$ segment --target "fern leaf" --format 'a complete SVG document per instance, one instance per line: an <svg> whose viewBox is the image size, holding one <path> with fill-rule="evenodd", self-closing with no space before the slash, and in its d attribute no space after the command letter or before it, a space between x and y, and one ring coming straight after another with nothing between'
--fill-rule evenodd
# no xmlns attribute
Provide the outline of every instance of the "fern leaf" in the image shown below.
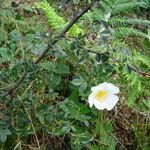
<svg viewBox="0 0 150 150"><path fill-rule="evenodd" d="M127 84L128 83L129 83L129 87L125 90L127 90L128 101L128 105L130 106L133 106L135 103L141 92L142 88L141 80L142 80L137 74L132 72L133 73L128 73L127 71L123 70L122 72L122 76Z"/></svg>
<svg viewBox="0 0 150 150"><path fill-rule="evenodd" d="M137 57L136 58L138 62L140 62L145 65L149 68L150 68L150 61L149 57L148 57L144 55L139 54L135 56Z"/></svg>
<svg viewBox="0 0 150 150"><path fill-rule="evenodd" d="M46 18L49 26L53 28L55 30L59 32L64 28L67 23L68 22L64 20L64 18L59 16L55 11L49 4L46 0L43 1L39 3L38 3L36 7L42 10L43 11ZM73 25L71 29L68 32L69 35L72 36L77 36L79 34L85 32L75 24L76 25Z"/></svg>
<svg viewBox="0 0 150 150"><path fill-rule="evenodd" d="M150 21L147 20L135 19L130 18L119 16L115 17L112 17L109 21L110 25L115 26L120 26L133 25L137 24L145 26L149 26L150 25Z"/></svg>
<svg viewBox="0 0 150 150"><path fill-rule="evenodd" d="M115 30L114 34L119 37L129 36L130 35L134 35L145 38L149 39L149 36L146 34L138 30L132 28L126 27L117 27L119 28L115 28Z"/></svg>
<svg viewBox="0 0 150 150"><path fill-rule="evenodd" d="M145 6L144 5L146 4L143 2L128 2L126 3L122 3L115 5L114 10L113 8L112 13L113 15L118 14L124 12L128 12L132 10L133 12L134 8Z"/></svg>
<svg viewBox="0 0 150 150"><path fill-rule="evenodd" d="M100 9L95 8L93 11L90 11L84 15L87 16L84 18L88 18L90 22L93 22L95 20L104 20L105 16L104 18L104 14L102 10Z"/></svg>
<svg viewBox="0 0 150 150"><path fill-rule="evenodd" d="M128 3L130 1L126 0L110 0L113 1L112 9L114 9L116 6L117 5L125 3Z"/></svg>
<svg viewBox="0 0 150 150"><path fill-rule="evenodd" d="M57 30L61 29L63 25L67 23L66 22L62 17L58 16L54 9L51 7L47 1L42 1L44 2L41 2L37 4L37 8L41 9L43 12L46 18L49 25L53 28Z"/></svg>
<svg viewBox="0 0 150 150"><path fill-rule="evenodd" d="M102 0L100 6L101 4L101 9L105 12L103 13L107 12L110 12L111 9L108 4L103 1Z"/></svg>
<svg viewBox="0 0 150 150"><path fill-rule="evenodd" d="M108 6L112 9L116 7L116 5L124 3L127 3L129 1L127 0L102 0L101 3L104 2L102 3L106 3L104 4Z"/></svg>
<svg viewBox="0 0 150 150"><path fill-rule="evenodd" d="M105 3L105 5L109 6L111 8L114 4L115 2L112 0L102 0L101 3ZM115 1L116 1L117 0L115 0Z"/></svg>

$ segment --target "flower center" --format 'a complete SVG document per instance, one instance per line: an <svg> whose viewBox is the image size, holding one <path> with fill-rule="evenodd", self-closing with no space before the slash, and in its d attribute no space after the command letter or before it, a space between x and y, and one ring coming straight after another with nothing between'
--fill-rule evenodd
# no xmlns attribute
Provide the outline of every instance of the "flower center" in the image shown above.
<svg viewBox="0 0 150 150"><path fill-rule="evenodd" d="M108 92L106 91L100 91L96 93L95 98L97 100L103 102L101 101L105 101L105 97L107 96Z"/></svg>

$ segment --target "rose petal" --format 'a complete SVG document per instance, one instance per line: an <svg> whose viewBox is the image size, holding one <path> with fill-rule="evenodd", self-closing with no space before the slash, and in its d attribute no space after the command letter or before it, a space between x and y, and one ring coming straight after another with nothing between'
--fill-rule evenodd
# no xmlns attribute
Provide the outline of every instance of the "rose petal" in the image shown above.
<svg viewBox="0 0 150 150"><path fill-rule="evenodd" d="M93 105L94 101L95 93L91 93L88 98L88 102L91 108Z"/></svg>
<svg viewBox="0 0 150 150"><path fill-rule="evenodd" d="M104 100L104 102L100 102L96 100L94 100L94 106L99 110L104 110L106 108L106 104Z"/></svg>
<svg viewBox="0 0 150 150"><path fill-rule="evenodd" d="M92 87L91 90L92 92L96 92L102 90L102 87L99 85Z"/></svg>
<svg viewBox="0 0 150 150"><path fill-rule="evenodd" d="M102 89L107 91L113 94L115 94L119 93L119 88L118 87L113 85L113 84L105 82L98 85L102 88Z"/></svg>
<svg viewBox="0 0 150 150"><path fill-rule="evenodd" d="M118 96L112 94L110 95L106 98L105 104L106 102L106 109L109 110L113 109L116 104L117 103L119 99Z"/></svg>

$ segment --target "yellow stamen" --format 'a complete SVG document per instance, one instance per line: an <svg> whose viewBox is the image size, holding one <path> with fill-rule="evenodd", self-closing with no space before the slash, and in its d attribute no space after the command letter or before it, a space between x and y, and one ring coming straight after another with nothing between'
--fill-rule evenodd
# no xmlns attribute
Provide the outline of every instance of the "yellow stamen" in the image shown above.
<svg viewBox="0 0 150 150"><path fill-rule="evenodd" d="M107 91L98 91L95 96L95 99L102 102L103 100L104 102L106 95L107 97Z"/></svg>

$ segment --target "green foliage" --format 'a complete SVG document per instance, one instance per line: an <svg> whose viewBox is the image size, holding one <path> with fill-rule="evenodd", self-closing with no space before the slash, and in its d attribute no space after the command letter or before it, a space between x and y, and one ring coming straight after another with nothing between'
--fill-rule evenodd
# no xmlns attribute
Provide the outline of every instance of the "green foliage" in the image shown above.
<svg viewBox="0 0 150 150"><path fill-rule="evenodd" d="M1 128L0 133L0 142L6 142L7 136L11 134L11 132L7 129L2 130Z"/></svg>
<svg viewBox="0 0 150 150"><path fill-rule="evenodd" d="M42 10L43 11L46 18L49 26L53 28L55 30L59 32L63 30L62 29L67 25L67 23L64 19L64 18L59 16L55 11L54 8L52 8L46 0L45 0L41 2L36 5L36 7ZM70 30L68 32L69 35L72 36L76 36L81 33L83 33L83 30L80 28L75 24L74 24Z"/></svg>
<svg viewBox="0 0 150 150"><path fill-rule="evenodd" d="M142 94L141 80L137 74L133 73L123 72L123 76L125 80L129 85L127 89L128 93L127 91L128 95L128 104L130 107L134 105L136 102L136 101L140 95L141 94Z"/></svg>
<svg viewBox="0 0 150 150"><path fill-rule="evenodd" d="M149 70L150 66L149 59L145 56L135 51L134 53L131 53L126 56L128 60L127 62L127 60L123 63L125 63L125 67L124 68L121 72L121 76L122 80L126 86L127 83L128 85L128 87L125 87L125 92L128 97L128 105L131 107L139 107L138 109L141 109L139 106L143 103L143 100L148 98L148 94L149 88L148 89L149 82L148 77L139 76L138 72L139 70L136 69L140 69L141 70L145 69ZM147 112L147 109L143 109L141 110ZM136 73L135 70L137 70L137 71ZM132 61L132 65L131 63Z"/></svg>
<svg viewBox="0 0 150 150"><path fill-rule="evenodd" d="M117 27L119 28L115 28L115 35L119 37L123 37L122 36L124 37L130 35L140 36L141 37L150 39L149 38L149 36L148 35L137 30L131 27L132 28L121 27Z"/></svg>
<svg viewBox="0 0 150 150"><path fill-rule="evenodd" d="M150 39L150 38L147 32L148 31L148 27L143 33L141 30L137 29L136 28L137 25L141 25L144 26L149 27L150 23L150 21L148 20L139 19L136 17L131 15L133 11L135 11L136 8L146 6L146 3L142 1L142 2L131 1L125 0L102 0L100 4L100 7L87 14L88 18L93 22L94 21L105 21L105 24L102 22L100 29L100 34L103 34L106 29L109 29L111 33L112 34L116 37L126 37L130 35L133 36L138 36L144 38ZM121 13L121 17L120 15Z"/></svg>
<svg viewBox="0 0 150 150"><path fill-rule="evenodd" d="M109 20L110 24L114 27L116 26L120 26L120 25L122 26L131 25L129 24L133 25L140 24L138 25L149 26L150 25L150 21L147 20L135 19L124 17L118 16L116 17L112 17L110 21Z"/></svg>
<svg viewBox="0 0 150 150"><path fill-rule="evenodd" d="M148 127L147 120L142 116L147 116L150 108L150 104L148 100L149 90L149 81L148 77L142 73L148 73L150 69L148 56L149 52L149 44L148 35L135 29L134 25L149 26L149 21L142 19L132 19L123 15L139 6L143 7L145 3L141 2L129 2L126 0L111 1L105 0L101 1L102 9L94 8L88 15L93 27L98 33L96 21L103 17L102 25L107 28L108 24L118 32L114 33L123 36L133 34L148 38L139 42L143 44L142 50L134 43L134 48L128 43L124 44L122 41L115 38L96 38L93 43L85 36L78 34L84 31L75 24L68 34L75 38L65 37L54 45L52 49L48 52L47 57L38 64L30 65L46 49L48 41L53 40L51 36L53 33L49 31L42 18L29 3L20 3L18 8L11 7L11 2L2 0L0 3L0 27L0 66L1 70L0 89L0 149L37 149L39 141L41 149L51 149L56 150L66 148L74 150L90 149L91 150L111 150L129 148L136 145L138 149L146 149L148 146ZM87 101L88 97L91 92L91 87L103 82L110 82L116 84L120 89L119 101L115 109L111 111L98 111L95 107L89 108ZM64 18L59 16L56 12L46 1L41 1L38 6L44 13L51 28L58 32L62 31L66 24ZM29 72L16 94L11 97L3 97L21 75L28 66L30 67ZM119 135L127 133L129 138L133 139L129 146L126 138L117 137L116 129L119 129ZM86 5L87 1L80 3L72 0L78 8L82 4ZM91 34L93 31L86 26L84 30ZM104 35L109 35L111 32L103 32ZM109 13L104 13L106 11L113 13L111 18ZM88 18L84 18L84 23L88 22ZM125 112L128 108L131 112ZM62 144L65 147L57 147ZM124 120L128 123L124 125ZM50 1L55 5L56 2ZM129 29L130 25L134 28Z"/></svg>

